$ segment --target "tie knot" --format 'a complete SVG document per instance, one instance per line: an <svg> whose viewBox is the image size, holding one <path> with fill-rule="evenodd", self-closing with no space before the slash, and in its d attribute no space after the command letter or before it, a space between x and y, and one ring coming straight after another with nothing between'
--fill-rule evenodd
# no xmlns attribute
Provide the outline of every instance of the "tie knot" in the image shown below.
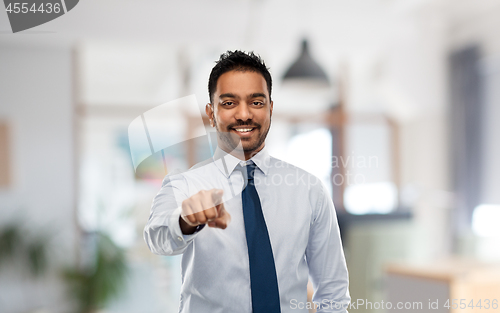
<svg viewBox="0 0 500 313"><path fill-rule="evenodd" d="M255 163L253 161L249 161L246 166L247 170L248 178L248 180L253 180L254 178L254 174L256 167Z"/></svg>

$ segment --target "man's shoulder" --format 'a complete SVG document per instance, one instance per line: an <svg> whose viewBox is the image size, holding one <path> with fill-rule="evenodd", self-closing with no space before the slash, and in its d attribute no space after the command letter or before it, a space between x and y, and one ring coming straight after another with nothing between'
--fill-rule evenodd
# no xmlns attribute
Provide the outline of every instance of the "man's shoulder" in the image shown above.
<svg viewBox="0 0 500 313"><path fill-rule="evenodd" d="M211 157L198 163L192 166L187 172L192 171L203 168L206 169L207 169L207 166L211 166L215 164L214 159Z"/></svg>
<svg viewBox="0 0 500 313"><path fill-rule="evenodd" d="M183 171L179 169L176 169L166 175L163 180L163 185L170 183L180 183L195 180L205 179L212 176L215 172L214 171L216 168L213 158L209 158L196 164L187 170Z"/></svg>
<svg viewBox="0 0 500 313"><path fill-rule="evenodd" d="M273 171L283 172L300 175L304 175L309 176L316 177L315 175L300 167L286 161L277 158L270 155L269 160L268 168Z"/></svg>
<svg viewBox="0 0 500 313"><path fill-rule="evenodd" d="M271 157L269 161L269 172L265 179L267 184L283 187L287 194L288 193L293 192L294 195L299 195L306 196L309 200L312 207L316 208L330 198L329 193L326 186L320 178L300 167L277 158Z"/></svg>
<svg viewBox="0 0 500 313"><path fill-rule="evenodd" d="M309 187L314 188L322 188L322 182L318 177L304 169L300 167L286 161L270 156L269 161L269 167L271 178L276 175L283 176L283 179L288 179L289 182L292 176L294 180L297 184L303 185L305 184Z"/></svg>

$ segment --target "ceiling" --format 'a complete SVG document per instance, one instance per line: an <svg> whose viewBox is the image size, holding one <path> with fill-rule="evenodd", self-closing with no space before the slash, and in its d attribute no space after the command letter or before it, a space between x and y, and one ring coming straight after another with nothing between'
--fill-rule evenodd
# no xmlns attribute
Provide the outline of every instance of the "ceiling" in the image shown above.
<svg viewBox="0 0 500 313"><path fill-rule="evenodd" d="M448 44L448 36L460 44L478 36L468 33L468 24L481 25L482 17L489 12L499 12L500 0L334 0L330 1L310 0L191 0L183 1L149 0L82 0L74 9L59 18L28 31L12 35L5 11L0 10L0 45L5 44L78 47L82 78L83 103L151 104L182 95L178 90L188 90L198 95L203 104L206 100L206 76L220 52L229 49L255 50L261 54L272 69L273 76L280 76L297 56L302 38L307 37L310 41L312 54L333 78L339 75L339 66L347 59L357 60L351 69L352 75L365 75L356 78L358 90L366 91L372 78L385 73L391 80L387 89L396 102L405 103L404 98L412 99L416 108L421 102L433 106L418 88L428 83L431 90L435 84L426 77L436 73L422 70L423 66L431 68L438 61L436 57ZM178 79L179 75L189 75L192 86L182 86ZM483 29L493 28L486 23L477 31L484 33ZM374 98L369 93L364 98ZM363 92L354 93L363 97ZM362 103L364 99L353 100Z"/></svg>

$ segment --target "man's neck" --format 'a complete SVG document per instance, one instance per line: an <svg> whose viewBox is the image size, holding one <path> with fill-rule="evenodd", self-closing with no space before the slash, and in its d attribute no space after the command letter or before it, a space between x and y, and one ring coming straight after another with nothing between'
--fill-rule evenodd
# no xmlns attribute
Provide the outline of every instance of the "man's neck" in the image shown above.
<svg viewBox="0 0 500 313"><path fill-rule="evenodd" d="M229 150L219 145L218 147L225 152L243 161L246 161L250 159L264 149L265 145L264 143L258 150L247 151L243 151L239 149L235 149L231 151L226 151Z"/></svg>
<svg viewBox="0 0 500 313"><path fill-rule="evenodd" d="M257 151L252 151L247 153L245 150L245 161L251 159L253 157L259 152L263 149L263 147L261 148Z"/></svg>

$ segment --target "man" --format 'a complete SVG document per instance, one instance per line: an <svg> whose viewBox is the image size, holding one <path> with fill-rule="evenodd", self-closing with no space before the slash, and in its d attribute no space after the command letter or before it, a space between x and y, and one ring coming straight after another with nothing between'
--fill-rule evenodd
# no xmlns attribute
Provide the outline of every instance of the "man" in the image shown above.
<svg viewBox="0 0 500 313"><path fill-rule="evenodd" d="M350 300L348 289L348 276L333 203L324 187L316 177L294 166L269 156L265 146L265 139L270 128L273 105L271 98L272 80L269 72L261 58L251 53L229 51L222 55L210 74L208 87L211 102L205 106L211 126L216 128L218 147L213 158L198 165L186 173L166 176L161 189L153 202L150 218L145 228L144 236L151 252L162 255L183 254L180 312L245 312L262 313L307 311L307 283L309 277L315 290L313 300L318 312L345 312Z"/></svg>

